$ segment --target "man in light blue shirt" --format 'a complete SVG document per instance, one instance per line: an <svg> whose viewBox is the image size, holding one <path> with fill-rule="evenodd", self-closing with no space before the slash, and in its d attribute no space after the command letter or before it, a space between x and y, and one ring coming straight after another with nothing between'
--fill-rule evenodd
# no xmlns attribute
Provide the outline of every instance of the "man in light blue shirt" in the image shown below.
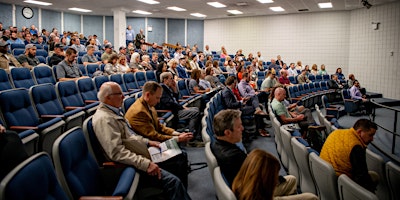
<svg viewBox="0 0 400 200"><path fill-rule="evenodd" d="M126 46L128 46L128 44L134 41L134 38L136 34L135 33L131 26L132 25L128 25L127 29L126 30Z"/></svg>

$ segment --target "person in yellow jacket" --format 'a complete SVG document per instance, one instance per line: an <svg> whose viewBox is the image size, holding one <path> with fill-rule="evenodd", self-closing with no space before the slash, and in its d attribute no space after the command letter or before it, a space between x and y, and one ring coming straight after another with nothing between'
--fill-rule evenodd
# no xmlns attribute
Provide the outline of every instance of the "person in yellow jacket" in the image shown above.
<svg viewBox="0 0 400 200"><path fill-rule="evenodd" d="M336 130L329 135L322 148L320 155L322 159L332 164L337 176L345 174L357 183L372 192L375 191L379 178L378 174L372 171L368 171L366 160L366 149L368 144L372 142L378 126L373 122L367 119L359 119L351 129L340 129Z"/></svg>

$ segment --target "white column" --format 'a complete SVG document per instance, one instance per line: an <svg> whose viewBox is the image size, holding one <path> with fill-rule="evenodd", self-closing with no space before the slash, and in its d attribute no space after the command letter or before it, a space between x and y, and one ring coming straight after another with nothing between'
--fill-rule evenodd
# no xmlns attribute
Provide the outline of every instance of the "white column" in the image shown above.
<svg viewBox="0 0 400 200"><path fill-rule="evenodd" d="M103 42L106 37L106 33L105 29L106 25L106 18L107 17L103 16L102 31L103 29L102 35L103 37L103 41L99 41L101 42L102 45L103 43Z"/></svg>
<svg viewBox="0 0 400 200"><path fill-rule="evenodd" d="M185 19L185 29L184 27L185 31L185 36L184 39L185 37L184 46L187 46L187 19Z"/></svg>
<svg viewBox="0 0 400 200"><path fill-rule="evenodd" d="M145 35L145 42L148 42L148 19L146 16L145 21L145 27L144 31Z"/></svg>
<svg viewBox="0 0 400 200"><path fill-rule="evenodd" d="M16 8L15 4L12 4L12 24L15 28L16 24Z"/></svg>
<svg viewBox="0 0 400 200"><path fill-rule="evenodd" d="M121 46L124 45L125 47L126 43L126 12L129 11L123 8L113 8L112 11L113 11L114 31L114 40L113 44L115 49L117 49Z"/></svg>
<svg viewBox="0 0 400 200"><path fill-rule="evenodd" d="M59 34L62 34L64 30L64 12L61 12L61 31L60 29Z"/></svg>
<svg viewBox="0 0 400 200"><path fill-rule="evenodd" d="M168 18L165 18L165 43L168 43Z"/></svg>
<svg viewBox="0 0 400 200"><path fill-rule="evenodd" d="M84 32L83 19L83 15L80 15L80 21L81 25L80 28L80 32L78 33L83 33Z"/></svg>
<svg viewBox="0 0 400 200"><path fill-rule="evenodd" d="M40 8L38 8L38 30L41 34L42 26L42 9Z"/></svg>

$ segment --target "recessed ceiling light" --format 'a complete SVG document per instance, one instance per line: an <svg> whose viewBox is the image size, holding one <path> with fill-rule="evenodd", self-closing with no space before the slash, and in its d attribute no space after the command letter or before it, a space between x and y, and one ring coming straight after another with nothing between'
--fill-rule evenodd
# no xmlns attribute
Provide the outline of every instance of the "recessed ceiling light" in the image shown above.
<svg viewBox="0 0 400 200"><path fill-rule="evenodd" d="M265 3L273 3L273 0L256 0L259 2L264 4Z"/></svg>
<svg viewBox="0 0 400 200"><path fill-rule="evenodd" d="M218 2L208 2L207 4L214 7L218 8L222 8L227 6Z"/></svg>
<svg viewBox="0 0 400 200"><path fill-rule="evenodd" d="M68 8L68 10L76 11L81 12L92 12L92 10L85 9L73 7L74 8Z"/></svg>
<svg viewBox="0 0 400 200"><path fill-rule="evenodd" d="M141 10L133 10L135 11L131 11L134 13L146 15L149 15L153 13Z"/></svg>
<svg viewBox="0 0 400 200"><path fill-rule="evenodd" d="M149 4L159 4L160 2L153 0L136 0L138 1Z"/></svg>
<svg viewBox="0 0 400 200"><path fill-rule="evenodd" d="M326 2L328 3L318 3L319 8L332 8L333 7L331 2Z"/></svg>
<svg viewBox="0 0 400 200"><path fill-rule="evenodd" d="M282 7L270 7L271 10L276 12L280 12L285 11Z"/></svg>
<svg viewBox="0 0 400 200"><path fill-rule="evenodd" d="M226 11L232 14L242 14L244 13L238 10L228 10Z"/></svg>
<svg viewBox="0 0 400 200"><path fill-rule="evenodd" d="M52 5L52 3L45 2L32 0L27 0L23 2L28 3L34 4L46 6Z"/></svg>
<svg viewBox="0 0 400 200"><path fill-rule="evenodd" d="M168 7L166 8L172 10L177 11L186 11L186 9L174 6L172 7Z"/></svg>
<svg viewBox="0 0 400 200"><path fill-rule="evenodd" d="M191 13L190 15L197 17L201 17L202 18L206 17L206 15L199 13Z"/></svg>

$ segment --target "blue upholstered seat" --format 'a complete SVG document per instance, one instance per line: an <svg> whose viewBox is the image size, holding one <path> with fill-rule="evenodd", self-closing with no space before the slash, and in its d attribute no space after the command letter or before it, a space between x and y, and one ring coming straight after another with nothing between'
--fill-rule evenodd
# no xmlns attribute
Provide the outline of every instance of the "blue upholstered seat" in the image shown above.
<svg viewBox="0 0 400 200"><path fill-rule="evenodd" d="M85 112L81 109L77 109L71 110L66 112L62 106L60 101L56 93L55 86L49 83L45 84L36 85L30 88L29 92L33 103L40 117L44 119L50 119L56 117L61 117L66 123L65 127L65 131L76 126L80 126L83 122L85 116Z"/></svg>
<svg viewBox="0 0 400 200"><path fill-rule="evenodd" d="M88 148L82 129L78 127L75 127L62 135L55 141L53 151L53 158L57 176L60 181L63 188L66 192L70 199L78 199L83 196L97 196L101 195L114 196L122 196L128 199L132 199L137 187L139 179L139 176L135 169L131 167L126 167L120 175L119 180L113 191L105 191L107 180L102 180L101 171L96 161Z"/></svg>
<svg viewBox="0 0 400 200"><path fill-rule="evenodd" d="M50 83L54 85L56 82L55 77L54 77L52 69L48 66L37 66L32 69L32 73L34 80L38 83L36 84Z"/></svg>
<svg viewBox="0 0 400 200"><path fill-rule="evenodd" d="M12 89L13 86L12 85L8 77L8 75L7 73L4 69L0 69L0 91L3 90Z"/></svg>
<svg viewBox="0 0 400 200"><path fill-rule="evenodd" d="M0 92L0 107L2 118L7 128L18 132L22 132L26 130L35 130L40 136L39 152L43 150L51 153L51 148L55 138L61 134L64 127L65 123L61 118L57 117L47 121L44 121L39 118L31 102L27 89L19 88L17 89L6 90Z"/></svg>
<svg viewBox="0 0 400 200"><path fill-rule="evenodd" d="M50 199L65 200L69 199L66 194L63 190L58 181L53 167L52 162L48 154L44 152L41 152L30 157L21 163L16 167L1 181L0 188L0 199L8 200L23 199Z"/></svg>
<svg viewBox="0 0 400 200"><path fill-rule="evenodd" d="M10 71L10 77L13 84L16 88L24 88L28 89L32 86L36 84L36 83L32 77L30 70L27 68L12 68Z"/></svg>

